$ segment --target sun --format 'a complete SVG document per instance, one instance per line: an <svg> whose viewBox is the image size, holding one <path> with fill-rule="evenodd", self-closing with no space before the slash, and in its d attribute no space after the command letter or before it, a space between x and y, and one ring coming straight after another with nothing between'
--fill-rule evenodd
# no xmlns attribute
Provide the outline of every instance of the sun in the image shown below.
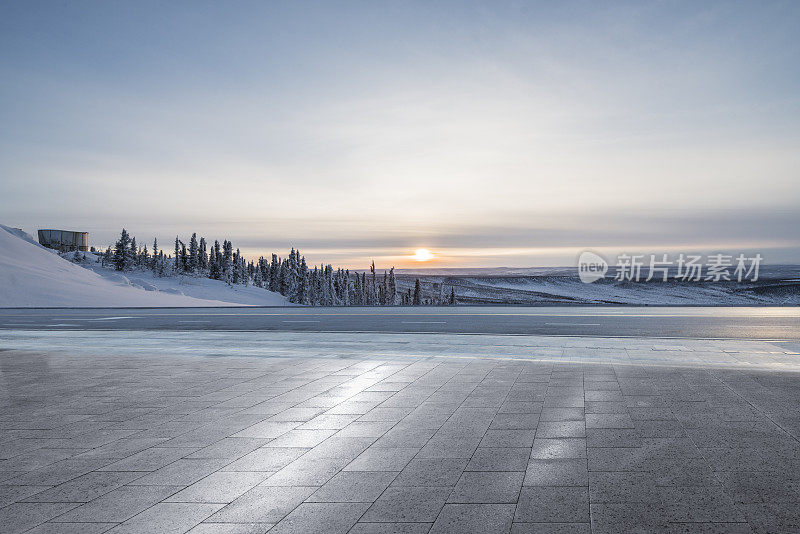
<svg viewBox="0 0 800 534"><path fill-rule="evenodd" d="M434 258L434 256L429 250L424 248L419 249L415 250L414 255L411 257L417 261L423 262L428 261Z"/></svg>

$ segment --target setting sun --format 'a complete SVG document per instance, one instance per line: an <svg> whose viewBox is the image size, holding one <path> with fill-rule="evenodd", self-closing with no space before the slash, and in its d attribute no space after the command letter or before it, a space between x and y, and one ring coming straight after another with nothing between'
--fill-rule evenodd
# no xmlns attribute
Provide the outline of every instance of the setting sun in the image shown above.
<svg viewBox="0 0 800 534"><path fill-rule="evenodd" d="M421 248L417 249L412 257L417 261L423 262L428 261L434 258L434 255L427 249Z"/></svg>

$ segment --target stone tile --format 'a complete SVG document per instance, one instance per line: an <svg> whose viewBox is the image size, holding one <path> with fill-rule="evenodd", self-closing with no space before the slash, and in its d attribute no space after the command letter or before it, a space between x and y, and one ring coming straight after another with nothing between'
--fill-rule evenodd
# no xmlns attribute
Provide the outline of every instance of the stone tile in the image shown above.
<svg viewBox="0 0 800 534"><path fill-rule="evenodd" d="M626 448L622 447L608 448L596 448L590 447L587 449L588 461L588 467L590 471L628 471L641 472L650 471L653 466L646 454L646 450L642 448Z"/></svg>
<svg viewBox="0 0 800 534"><path fill-rule="evenodd" d="M590 523L528 523L516 522L512 525L511 534L591 534L591 528Z"/></svg>
<svg viewBox="0 0 800 534"><path fill-rule="evenodd" d="M534 436L537 430L529 429L497 430L490 429L484 435L480 443L480 447L531 447L534 441Z"/></svg>
<svg viewBox="0 0 800 534"><path fill-rule="evenodd" d="M303 456L267 478L262 484L266 486L320 486L324 484L350 462L347 458L311 458L307 459Z"/></svg>
<svg viewBox="0 0 800 534"><path fill-rule="evenodd" d="M108 465L100 469L100 471L155 471L196 451L196 448L169 447L151 447L128 457Z"/></svg>
<svg viewBox="0 0 800 534"><path fill-rule="evenodd" d="M690 486L688 487L666 487L658 488L666 519L672 522L746 522L744 509L737 506L723 488L718 486Z"/></svg>
<svg viewBox="0 0 800 534"><path fill-rule="evenodd" d="M531 458L538 459L577 458L587 458L586 443L586 439L582 438L537 438L532 445L531 454Z"/></svg>
<svg viewBox="0 0 800 534"><path fill-rule="evenodd" d="M670 523L669 528L670 533L687 534L753 534L754 530L749 523L715 522L692 522L690 523Z"/></svg>
<svg viewBox="0 0 800 534"><path fill-rule="evenodd" d="M452 458L418 458L410 461L393 481L392 486L439 487L454 486L458 481L468 462L466 459Z"/></svg>
<svg viewBox="0 0 800 534"><path fill-rule="evenodd" d="M407 427L403 426L398 428L399 425L389 431L374 442L374 447L420 448L423 447L436 431L435 429Z"/></svg>
<svg viewBox="0 0 800 534"><path fill-rule="evenodd" d="M651 474L646 472L591 472L589 476L590 499L591 503L615 503L640 502L661 503L659 491L655 481Z"/></svg>
<svg viewBox="0 0 800 534"><path fill-rule="evenodd" d="M189 459L225 459L232 460L240 457L264 445L271 440L268 438L248 438L226 437L196 451L186 457Z"/></svg>
<svg viewBox="0 0 800 534"><path fill-rule="evenodd" d="M356 414L330 414L324 413L316 416L298 427L298 429L333 429L338 430L346 427L353 422L357 420L359 416Z"/></svg>
<svg viewBox="0 0 800 534"><path fill-rule="evenodd" d="M532 459L529 461L524 480L524 486L588 486L588 475L587 460L583 459Z"/></svg>
<svg viewBox="0 0 800 534"><path fill-rule="evenodd" d="M114 523L96 523L45 523L27 531L27 534L100 534L106 532L117 525Z"/></svg>
<svg viewBox="0 0 800 534"><path fill-rule="evenodd" d="M139 477L141 473L121 472L106 472L96 471L77 478L26 498L26 501L35 502L71 502L75 503L88 502L125 484Z"/></svg>
<svg viewBox="0 0 800 534"><path fill-rule="evenodd" d="M524 486L521 491L515 514L514 522L539 523L589 523L589 508L588 487L536 487Z"/></svg>
<svg viewBox="0 0 800 534"><path fill-rule="evenodd" d="M177 534L186 532L217 511L223 505L213 504L185 503L159 503L114 528L109 531L114 534L129 534L147 532L157 532L165 534Z"/></svg>
<svg viewBox="0 0 800 534"><path fill-rule="evenodd" d="M509 532L514 515L515 506L511 504L446 504L437 518L429 532L437 534L460 534L468 532L493 533Z"/></svg>
<svg viewBox="0 0 800 534"><path fill-rule="evenodd" d="M547 422L579 421L585 421L585 410L582 408L562 408L546 407L541 410L540 420Z"/></svg>
<svg viewBox="0 0 800 534"><path fill-rule="evenodd" d="M257 423L234 434L230 437L239 438L265 438L272 439L276 438L303 424L299 421L270 421L268 420Z"/></svg>
<svg viewBox="0 0 800 534"><path fill-rule="evenodd" d="M539 423L536 430L536 438L582 438L586 437L586 432L585 423L582 421L543 422Z"/></svg>
<svg viewBox="0 0 800 534"><path fill-rule="evenodd" d="M466 469L468 471L523 471L527 469L528 460L531 452L529 448L490 448L478 447L470 459Z"/></svg>
<svg viewBox="0 0 800 534"><path fill-rule="evenodd" d="M308 448L292 447L268 447L257 449L226 465L222 470L227 471L254 471L273 472L281 469L308 452Z"/></svg>
<svg viewBox="0 0 800 534"><path fill-rule="evenodd" d="M0 524L3 534L16 534L25 532L41 524L70 510L78 505L74 503L28 503L18 502L0 509Z"/></svg>
<svg viewBox="0 0 800 534"><path fill-rule="evenodd" d="M418 452L418 458L462 458L467 459L471 458L481 441L481 436L442 438L435 436Z"/></svg>
<svg viewBox="0 0 800 534"><path fill-rule="evenodd" d="M586 415L586 428L635 428L631 418L628 414L610 413L591 413Z"/></svg>
<svg viewBox="0 0 800 534"><path fill-rule="evenodd" d="M15 477L1 482L5 484L32 486L55 486L61 484L105 466L113 462L115 460L104 458L84 458L80 457L73 457L30 471L22 473Z"/></svg>
<svg viewBox="0 0 800 534"><path fill-rule="evenodd" d="M396 472L380 471L344 471L339 473L321 487L305 501L307 502L374 502L397 476Z"/></svg>
<svg viewBox="0 0 800 534"><path fill-rule="evenodd" d="M348 534L427 534L433 523L403 523L399 522L373 523L359 522L350 530Z"/></svg>
<svg viewBox="0 0 800 534"><path fill-rule="evenodd" d="M524 429L535 430L539 422L539 418L538 414L519 413L499 413L494 417L489 429L507 430Z"/></svg>
<svg viewBox="0 0 800 534"><path fill-rule="evenodd" d="M399 471L403 469L419 451L419 448L390 447L384 448L371 447L366 450L344 468L346 471Z"/></svg>
<svg viewBox="0 0 800 534"><path fill-rule="evenodd" d="M190 534L264 534L272 528L275 524L267 523L204 523L197 525L187 532Z"/></svg>
<svg viewBox="0 0 800 534"><path fill-rule="evenodd" d="M89 523L101 522L112 523L121 523L152 506L160 502L181 489L181 486L124 486L107 493L56 518L52 521L64 522Z"/></svg>
<svg viewBox="0 0 800 534"><path fill-rule="evenodd" d="M674 532L670 527L664 516L664 510L659 505L652 503L599 503L591 505L591 518L592 534L617 534L621 532L642 532L663 533Z"/></svg>
<svg viewBox="0 0 800 534"><path fill-rule="evenodd" d="M302 503L270 530L270 534L346 534L369 507L369 503Z"/></svg>
<svg viewBox="0 0 800 534"><path fill-rule="evenodd" d="M504 503L515 504L518 499L524 476L523 472L474 472L468 471L463 473L447 500L448 503Z"/></svg>
<svg viewBox="0 0 800 534"><path fill-rule="evenodd" d="M592 429L586 429L586 438L588 447L596 447L600 448L611 447L642 447L644 444L643 438L639 431L635 429Z"/></svg>
<svg viewBox="0 0 800 534"><path fill-rule="evenodd" d="M49 489L52 486L20 485L0 485L0 508L22 500L33 495Z"/></svg>
<svg viewBox="0 0 800 534"><path fill-rule="evenodd" d="M375 438L353 437L342 437L334 435L307 452L303 457L307 459L328 458L337 458L346 459L352 461L368 448L374 444Z"/></svg>
<svg viewBox="0 0 800 534"><path fill-rule="evenodd" d="M224 503L229 503L267 478L270 474L261 472L215 472L184 489L174 494L167 499L168 502Z"/></svg>
<svg viewBox="0 0 800 534"><path fill-rule="evenodd" d="M313 430L307 429L295 429L287 432L276 438L265 445L266 448L277 447L315 447L334 434L337 431L333 429L317 429Z"/></svg>
<svg viewBox="0 0 800 534"><path fill-rule="evenodd" d="M235 500L212 515L207 522L254 523L277 523L315 491L317 487L277 487L257 486Z"/></svg>
<svg viewBox="0 0 800 534"><path fill-rule="evenodd" d="M355 421L342 429L337 434L338 436L357 437L369 437L378 438L390 430L396 423L389 421Z"/></svg>
<svg viewBox="0 0 800 534"><path fill-rule="evenodd" d="M364 522L434 522L443 506L452 488L418 487L391 487L386 489L379 499L373 503L361 519Z"/></svg>
<svg viewBox="0 0 800 534"><path fill-rule="evenodd" d="M186 486L192 484L198 480L220 469L230 462L228 459L218 458L202 459L184 459L178 460L162 468L140 477L128 483L130 485L150 485L163 486L167 485Z"/></svg>

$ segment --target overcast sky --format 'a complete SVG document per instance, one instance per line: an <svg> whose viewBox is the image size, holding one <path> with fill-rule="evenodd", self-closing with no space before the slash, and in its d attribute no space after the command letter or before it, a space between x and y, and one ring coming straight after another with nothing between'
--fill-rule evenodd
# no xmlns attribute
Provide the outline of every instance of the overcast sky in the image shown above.
<svg viewBox="0 0 800 534"><path fill-rule="evenodd" d="M251 256L298 246L311 261L363 267L374 257L379 266L413 264L406 256L423 246L438 256L431 266L526 266L573 265L580 250L604 252L760 251L768 263L800 262L800 2L353 2L259 2L35 1L0 2L0 222L32 232L41 227L87 230L94 244L106 245L124 225L142 242L157 236L164 244L194 231L213 239L229 238Z"/></svg>

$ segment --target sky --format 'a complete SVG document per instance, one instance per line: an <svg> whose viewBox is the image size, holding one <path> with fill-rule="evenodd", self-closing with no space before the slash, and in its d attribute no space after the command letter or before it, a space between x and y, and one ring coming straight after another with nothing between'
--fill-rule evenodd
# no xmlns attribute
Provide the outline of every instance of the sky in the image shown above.
<svg viewBox="0 0 800 534"><path fill-rule="evenodd" d="M411 256L418 247L432 251L431 267L572 266L583 249L603 253L760 252L767 263L800 263L800 1L503 2L203 2L5 0L0 7L0 223L25 229L56 228L89 231L91 243L105 247L125 227L142 242L172 243L176 234L231 240L249 257L299 248L310 262L364 268L372 258L379 267L422 267Z"/></svg>

